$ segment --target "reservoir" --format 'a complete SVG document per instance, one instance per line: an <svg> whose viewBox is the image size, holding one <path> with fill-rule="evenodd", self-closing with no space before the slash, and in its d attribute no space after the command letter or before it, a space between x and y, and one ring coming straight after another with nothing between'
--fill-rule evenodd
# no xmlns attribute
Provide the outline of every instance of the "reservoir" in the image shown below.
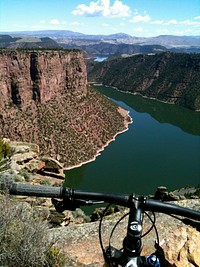
<svg viewBox="0 0 200 267"><path fill-rule="evenodd" d="M167 187L170 191L181 187L190 186L195 186L200 184L200 112L195 112L179 106L158 102L158 101L120 92L111 88L102 86L96 86L95 88L124 108L128 110L134 122L129 125L129 130L117 136L115 141L110 143L96 160L81 167L66 171L66 186L89 191L101 191L117 193L122 193L151 194L155 192L157 187L162 185Z"/></svg>

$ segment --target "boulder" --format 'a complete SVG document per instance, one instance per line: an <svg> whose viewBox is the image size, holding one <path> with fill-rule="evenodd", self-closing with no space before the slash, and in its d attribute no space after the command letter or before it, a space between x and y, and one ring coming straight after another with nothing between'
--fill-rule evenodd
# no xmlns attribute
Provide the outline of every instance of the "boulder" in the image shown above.
<svg viewBox="0 0 200 267"><path fill-rule="evenodd" d="M24 152L15 154L10 158L14 161L20 164L24 164L22 163L27 162L37 157L38 156L35 152L31 151L27 152Z"/></svg>
<svg viewBox="0 0 200 267"><path fill-rule="evenodd" d="M58 171L63 168L63 166L60 162L55 159L48 157L43 157L42 159L45 163L45 165L43 169L47 171L52 171L52 170L56 172L57 171Z"/></svg>
<svg viewBox="0 0 200 267"><path fill-rule="evenodd" d="M65 177L64 171L63 170L63 166L60 162L55 159L48 157L43 157L42 160L45 164L39 171L39 173L45 176L48 176L60 179L64 179Z"/></svg>
<svg viewBox="0 0 200 267"><path fill-rule="evenodd" d="M26 163L25 168L30 172L35 172L35 173L39 171L43 168L44 168L45 164L46 163L38 158L33 158L33 159Z"/></svg>

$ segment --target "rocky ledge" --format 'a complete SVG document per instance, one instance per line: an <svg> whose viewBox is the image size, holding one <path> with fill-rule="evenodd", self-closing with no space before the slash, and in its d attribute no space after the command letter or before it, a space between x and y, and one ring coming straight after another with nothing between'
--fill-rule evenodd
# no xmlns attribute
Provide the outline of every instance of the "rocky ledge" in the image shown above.
<svg viewBox="0 0 200 267"><path fill-rule="evenodd" d="M61 163L54 159L50 157L41 157L40 154L39 145L31 143L23 142L10 141L8 138L3 140L10 145L12 153L7 163L7 168L4 172L12 175L14 181L19 182L28 182L34 184L58 185L62 184L65 177L63 167Z"/></svg>

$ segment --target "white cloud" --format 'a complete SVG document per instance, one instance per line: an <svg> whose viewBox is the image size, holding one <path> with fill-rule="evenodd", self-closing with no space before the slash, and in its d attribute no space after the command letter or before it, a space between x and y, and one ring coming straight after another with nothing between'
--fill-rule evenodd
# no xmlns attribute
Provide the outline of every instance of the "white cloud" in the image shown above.
<svg viewBox="0 0 200 267"><path fill-rule="evenodd" d="M51 23L49 24L58 25L60 24L59 20L56 19L52 19L50 22Z"/></svg>
<svg viewBox="0 0 200 267"><path fill-rule="evenodd" d="M184 21L182 21L178 24L189 25L200 25L200 22L198 21L193 21L189 19L188 19Z"/></svg>
<svg viewBox="0 0 200 267"><path fill-rule="evenodd" d="M71 13L76 16L77 15L89 16L93 17L97 16L110 17L126 17L130 15L131 13L130 7L126 5L123 4L122 1L118 0L115 0L113 5L111 7L110 2L110 0L98 0L95 2L92 1L88 6L84 4L82 4L78 5L74 11Z"/></svg>
<svg viewBox="0 0 200 267"><path fill-rule="evenodd" d="M75 21L70 24L75 25L80 25L82 24L76 21Z"/></svg>
<svg viewBox="0 0 200 267"><path fill-rule="evenodd" d="M137 9L134 9L134 15L138 15L139 13Z"/></svg>
<svg viewBox="0 0 200 267"><path fill-rule="evenodd" d="M151 21L151 24L163 25L161 24L165 23L161 20L154 20L156 21Z"/></svg>
<svg viewBox="0 0 200 267"><path fill-rule="evenodd" d="M195 18L194 16L194 20L200 20L200 16L196 16Z"/></svg>
<svg viewBox="0 0 200 267"><path fill-rule="evenodd" d="M102 26L107 27L111 26L110 25L106 23L103 23Z"/></svg>
<svg viewBox="0 0 200 267"><path fill-rule="evenodd" d="M143 16L138 14L138 15L133 16L132 19L129 20L129 22L135 22L133 23L144 22L150 22L151 21L151 17L147 14Z"/></svg>
<svg viewBox="0 0 200 267"><path fill-rule="evenodd" d="M167 24L177 25L179 23L174 19L172 19L168 21Z"/></svg>
<svg viewBox="0 0 200 267"><path fill-rule="evenodd" d="M130 15L131 13L130 7L127 7L129 6L123 4L121 1L117 0L114 3L114 5L110 7L110 15L114 17L126 17Z"/></svg>
<svg viewBox="0 0 200 267"><path fill-rule="evenodd" d="M135 32L143 32L145 30L141 27L139 27L133 30L137 31Z"/></svg>

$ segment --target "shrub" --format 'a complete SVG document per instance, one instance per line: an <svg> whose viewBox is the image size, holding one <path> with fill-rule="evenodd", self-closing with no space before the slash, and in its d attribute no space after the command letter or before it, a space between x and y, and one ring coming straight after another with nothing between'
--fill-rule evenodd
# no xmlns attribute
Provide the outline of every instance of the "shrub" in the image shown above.
<svg viewBox="0 0 200 267"><path fill-rule="evenodd" d="M21 169L20 175L23 176L26 182L29 182L33 180L33 174L24 169L22 171Z"/></svg>
<svg viewBox="0 0 200 267"><path fill-rule="evenodd" d="M23 177L20 175L16 174L12 174L13 180L16 182L24 182L24 177Z"/></svg>
<svg viewBox="0 0 200 267"><path fill-rule="evenodd" d="M196 196L200 197L200 188L198 188L195 193Z"/></svg>
<svg viewBox="0 0 200 267"><path fill-rule="evenodd" d="M9 144L5 142L1 139L0 140L0 173L2 173L9 168L10 162L9 157L10 157L12 153L11 152L11 148Z"/></svg>
<svg viewBox="0 0 200 267"><path fill-rule="evenodd" d="M59 249L52 248L56 240L55 237L50 237L48 233L48 223L42 220L36 211L32 209L30 205L26 203L16 203L9 199L8 195L0 195L0 266L4 266L9 267L13 266L24 267L40 267L45 266L50 267L57 266L58 259L58 255L60 255Z"/></svg>
<svg viewBox="0 0 200 267"><path fill-rule="evenodd" d="M6 158L10 156L11 156L11 148L9 144L5 142L1 139L0 140L0 161L2 158Z"/></svg>
<svg viewBox="0 0 200 267"><path fill-rule="evenodd" d="M42 185L49 186L51 185L51 181L47 178L46 178L40 181L41 186Z"/></svg>
<svg viewBox="0 0 200 267"><path fill-rule="evenodd" d="M48 266L62 267L66 266L66 263L68 259L60 250L60 249L54 246L52 247L51 247L47 253L46 257L47 259L47 263L48 264L44 265L50 267Z"/></svg>

